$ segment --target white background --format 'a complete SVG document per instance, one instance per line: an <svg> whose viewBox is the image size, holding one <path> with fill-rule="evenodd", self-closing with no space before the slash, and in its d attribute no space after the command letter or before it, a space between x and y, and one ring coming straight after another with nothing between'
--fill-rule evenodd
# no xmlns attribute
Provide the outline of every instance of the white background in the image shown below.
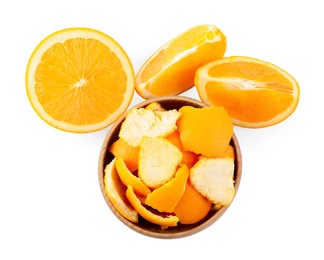
<svg viewBox="0 0 324 260"><path fill-rule="evenodd" d="M0 47L0 118L1 122L0 149L0 259L110 259L114 256L131 259L204 259L208 257L217 259L323 259L323 217L323 174L323 111L324 38L323 33L324 16L321 1L287 1L283 0L261 1L256 0L234 1L199 0L193 1L107 1L92 0L64 1L1 1L0 24L1 28ZM182 32L194 26L208 23L220 28L226 36L228 45L225 56L238 55L250 56L272 62L292 74L300 84L301 95L298 107L293 115L278 125L262 129L247 129L236 127L235 131L240 143L243 156L243 173L241 185L234 202L222 218L208 229L189 237L173 240L164 240L147 237L134 232L124 225L111 213L100 192L97 175L97 168L100 148L108 129L89 134L72 134L55 129L42 121L33 110L26 96L24 79L27 62L33 50L42 39L54 31L68 27L89 27L103 31L118 41L128 54L136 72L148 57L167 41ZM196 91L192 89L184 95L198 98ZM142 101L136 94L132 105Z"/></svg>

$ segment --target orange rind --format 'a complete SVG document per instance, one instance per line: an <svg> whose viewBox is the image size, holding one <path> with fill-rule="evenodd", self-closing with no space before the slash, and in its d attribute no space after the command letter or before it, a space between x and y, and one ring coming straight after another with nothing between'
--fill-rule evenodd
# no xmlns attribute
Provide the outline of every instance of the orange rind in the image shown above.
<svg viewBox="0 0 324 260"><path fill-rule="evenodd" d="M166 183L173 178L176 172L177 168L180 164L182 160L182 154L180 150L170 142L164 138L159 137L151 138L147 137L143 137L140 146L139 165L138 174L142 181L150 188L154 189L159 187Z"/></svg>
<svg viewBox="0 0 324 260"><path fill-rule="evenodd" d="M195 189L201 194L210 200L212 203L223 206L228 206L231 202L235 195L235 191L233 179L234 175L234 160L230 158L206 158L202 157L190 170L190 182Z"/></svg>
<svg viewBox="0 0 324 260"><path fill-rule="evenodd" d="M138 198L134 192L133 188L129 185L126 191L126 196L133 207L138 213L138 214L151 223L159 225L163 227L168 227L177 226L179 219L177 216L169 215L171 216L163 217L153 213L143 206L140 199Z"/></svg>
<svg viewBox="0 0 324 260"><path fill-rule="evenodd" d="M174 210L174 212L179 219L180 224L194 224L200 221L206 217L210 210L212 206L212 202L203 196L193 188L189 180L186 185L185 190L177 205Z"/></svg>
<svg viewBox="0 0 324 260"><path fill-rule="evenodd" d="M212 107L196 108L189 106L184 106L178 111L182 114L177 122L178 128L184 151L190 151L208 157L217 157L223 154L227 148L233 135L233 125L231 119L223 107Z"/></svg>
<svg viewBox="0 0 324 260"><path fill-rule="evenodd" d="M145 204L161 212L173 213L174 209L178 203L184 192L187 180L189 176L189 169L186 164L183 164L177 171L174 178L162 186L156 189L146 197Z"/></svg>
<svg viewBox="0 0 324 260"><path fill-rule="evenodd" d="M149 109L139 108L134 108L130 110L121 126L119 137L126 141L129 145L134 146L139 146L143 136L150 137L165 137L177 129L176 123L181 114L177 110L159 111L154 111Z"/></svg>
<svg viewBox="0 0 324 260"><path fill-rule="evenodd" d="M124 217L132 222L137 223L138 221L138 214L136 210L131 205L126 197L126 188L120 180L115 166L116 160L117 159L113 159L105 168L105 172L104 181L105 191L109 199L117 211Z"/></svg>
<svg viewBox="0 0 324 260"><path fill-rule="evenodd" d="M132 187L136 193L142 196L146 196L151 193L151 190L142 182L140 178L137 177L130 172L122 158L117 158L116 161L116 168L121 181L126 187L128 186L132 186Z"/></svg>
<svg viewBox="0 0 324 260"><path fill-rule="evenodd" d="M120 138L112 144L109 149L110 152L117 158L122 158L125 163L130 171L133 172L138 169L139 146L132 146L127 143L122 139Z"/></svg>

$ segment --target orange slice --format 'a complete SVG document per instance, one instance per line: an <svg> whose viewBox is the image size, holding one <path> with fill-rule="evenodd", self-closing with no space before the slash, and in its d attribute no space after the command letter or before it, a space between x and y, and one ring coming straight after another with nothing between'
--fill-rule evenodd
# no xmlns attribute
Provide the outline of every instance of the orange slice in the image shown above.
<svg viewBox="0 0 324 260"><path fill-rule="evenodd" d="M104 33L89 28L69 28L54 33L41 41L32 54L28 63L26 74L26 89L29 100L34 109L41 118L49 124L57 128L65 131L82 133L95 131L105 128L117 119L128 107L133 97L135 86L135 77L132 65L126 53L116 41Z"/></svg>
<svg viewBox="0 0 324 260"><path fill-rule="evenodd" d="M213 204L207 198L203 196L195 190L192 186L188 180L184 193L174 210L174 212L179 219L180 224L193 224L198 222L204 218L209 212Z"/></svg>
<svg viewBox="0 0 324 260"><path fill-rule="evenodd" d="M197 154L201 154L207 157L218 157L224 154L225 150L227 149L231 138L233 134L233 125L231 119L223 107L212 107L196 108L189 106L184 106L179 111L181 115L177 123L184 151L191 151Z"/></svg>
<svg viewBox="0 0 324 260"><path fill-rule="evenodd" d="M136 78L136 90L139 95L146 99L159 96L172 95L177 95L193 87L194 83L194 77L196 69L206 63L215 59L223 57L226 49L226 39L224 35L219 29L212 25L201 25L190 29L171 40L154 53L144 64L137 73Z"/></svg>
<svg viewBox="0 0 324 260"><path fill-rule="evenodd" d="M132 186L135 192L145 197L146 196L151 193L151 190L137 177L130 172L122 158L117 158L116 161L116 168L121 181L126 187L128 186Z"/></svg>
<svg viewBox="0 0 324 260"><path fill-rule="evenodd" d="M223 106L232 118L234 123L239 126L245 127L256 128L270 126L281 122L293 113L297 106L299 99L300 92L298 83L292 76L282 69L268 62L248 57L228 57L208 63L197 70L195 78L195 83L200 97L207 105Z"/></svg>
<svg viewBox="0 0 324 260"><path fill-rule="evenodd" d="M175 177L171 180L162 186L156 189L146 197L145 204L161 212L165 212L172 213L176 205L177 205L185 190L186 183L189 175L189 168L184 163L177 171Z"/></svg>
<svg viewBox="0 0 324 260"><path fill-rule="evenodd" d="M138 169L139 146L132 146L127 143L127 142L120 138L112 144L109 149L109 151L116 157L118 157L122 158L125 163L130 171L133 172Z"/></svg>
<svg viewBox="0 0 324 260"><path fill-rule="evenodd" d="M175 226L176 226L179 220L179 218L175 216L170 215L172 216L163 217L153 213L147 209L142 205L141 201L136 195L134 192L133 188L129 185L126 191L126 195L129 201L134 208L138 213L140 215L145 219L150 222L164 227Z"/></svg>
<svg viewBox="0 0 324 260"><path fill-rule="evenodd" d="M137 223L138 221L138 214L134 208L130 204L126 196L126 188L120 180L117 172L115 167L116 159L114 159L106 166L105 171L104 182L106 194L117 211L124 217L132 222Z"/></svg>

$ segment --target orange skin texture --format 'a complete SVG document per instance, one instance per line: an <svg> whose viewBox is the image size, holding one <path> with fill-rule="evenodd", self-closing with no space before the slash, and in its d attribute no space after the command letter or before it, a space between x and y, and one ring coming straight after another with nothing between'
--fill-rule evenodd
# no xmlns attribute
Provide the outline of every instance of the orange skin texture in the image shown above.
<svg viewBox="0 0 324 260"><path fill-rule="evenodd" d="M174 212L179 219L181 224L193 224L198 222L204 218L208 213L212 207L212 203L206 198L196 191L190 183L189 181L188 181L183 195L174 210Z"/></svg>
<svg viewBox="0 0 324 260"><path fill-rule="evenodd" d="M223 107L213 107L215 106L200 108L196 108L188 106L185 106L178 110L182 113L177 123L184 151L190 151L204 156L208 158L212 158L222 156L227 148L233 135L233 124L229 116Z"/></svg>
<svg viewBox="0 0 324 260"><path fill-rule="evenodd" d="M140 151L139 147L135 147L130 145L126 142L120 138L112 144L109 149L110 152L117 158L122 158L125 163L130 171L133 172L138 169L139 149Z"/></svg>

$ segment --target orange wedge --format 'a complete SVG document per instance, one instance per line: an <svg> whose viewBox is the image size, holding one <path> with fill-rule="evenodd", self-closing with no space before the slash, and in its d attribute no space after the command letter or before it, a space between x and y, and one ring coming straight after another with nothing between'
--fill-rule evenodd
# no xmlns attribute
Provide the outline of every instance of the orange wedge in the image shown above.
<svg viewBox="0 0 324 260"><path fill-rule="evenodd" d="M165 212L172 213L175 207L178 203L184 192L187 181L189 174L189 169L185 163L177 170L175 177L171 180L162 186L156 189L146 197L145 204L161 212Z"/></svg>
<svg viewBox="0 0 324 260"><path fill-rule="evenodd" d="M135 192L145 197L146 196L151 193L151 190L142 182L140 178L137 177L130 172L122 158L117 158L116 161L116 168L121 181L126 187L128 186L132 186Z"/></svg>
<svg viewBox="0 0 324 260"><path fill-rule="evenodd" d="M69 28L54 33L41 41L32 54L27 66L26 77L26 90L30 103L39 116L50 125L65 131L82 133L95 131L105 128L117 119L128 107L133 97L135 86L135 77L132 65L127 55L120 45L108 35L96 30L85 28Z"/></svg>
<svg viewBox="0 0 324 260"><path fill-rule="evenodd" d="M138 213L140 215L145 219L150 222L164 227L175 226L176 226L179 220L179 218L175 216L173 216L163 217L153 213L147 209L142 205L141 201L136 195L134 192L133 188L129 185L126 191L126 195L129 201L134 208Z"/></svg>
<svg viewBox="0 0 324 260"><path fill-rule="evenodd" d="M130 204L126 196L126 188L120 180L115 166L116 162L116 159L114 159L106 166L105 171L104 181L105 187L105 191L111 202L115 208L122 216L131 221L137 223L138 221L138 214L134 208Z"/></svg>
<svg viewBox="0 0 324 260"><path fill-rule="evenodd" d="M209 105L223 106L232 118L234 124L244 127L256 128L274 125L282 121L291 115L295 110L298 104L300 92L298 83L292 76L282 69L268 62L249 57L228 57L208 63L197 70L195 78L195 83L200 97L202 101Z"/></svg>
<svg viewBox="0 0 324 260"><path fill-rule="evenodd" d="M154 53L144 64L137 73L136 78L136 90L139 95L146 99L159 96L172 95L177 95L189 89L194 86L194 78L196 69L206 63L215 59L223 57L226 49L226 39L223 33L216 27L212 25L201 25L190 29L171 40Z"/></svg>

